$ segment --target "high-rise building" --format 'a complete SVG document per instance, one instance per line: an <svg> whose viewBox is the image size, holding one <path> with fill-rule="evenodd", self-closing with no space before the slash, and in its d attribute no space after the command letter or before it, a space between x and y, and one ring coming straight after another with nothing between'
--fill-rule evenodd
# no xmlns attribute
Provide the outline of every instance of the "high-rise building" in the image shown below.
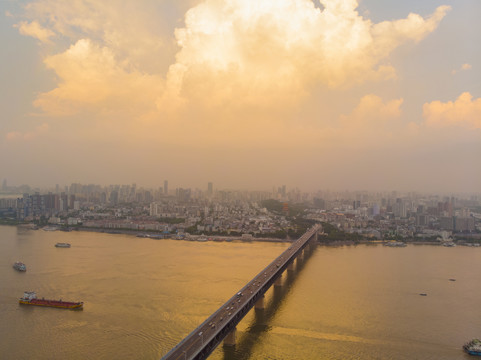
<svg viewBox="0 0 481 360"><path fill-rule="evenodd" d="M164 183L164 187L163 192L166 197L168 194L168 180L165 180Z"/></svg>
<svg viewBox="0 0 481 360"><path fill-rule="evenodd" d="M176 196L179 201L183 201L187 202L190 200L191 196L191 189L187 189L180 188L176 189Z"/></svg>
<svg viewBox="0 0 481 360"><path fill-rule="evenodd" d="M118 204L119 200L119 192L116 190L114 190L110 192L110 195L109 200L111 204L116 205Z"/></svg>
<svg viewBox="0 0 481 360"><path fill-rule="evenodd" d="M313 203L314 201L314 206L322 210L326 210L326 203L324 199L320 198L314 198Z"/></svg>
<svg viewBox="0 0 481 360"><path fill-rule="evenodd" d="M454 217L454 230L460 232L470 231L474 231L475 229L475 225L474 218L472 217L464 217L466 218L458 217Z"/></svg>
<svg viewBox="0 0 481 360"><path fill-rule="evenodd" d="M208 182L207 194L210 196L213 194L213 184L212 182Z"/></svg>

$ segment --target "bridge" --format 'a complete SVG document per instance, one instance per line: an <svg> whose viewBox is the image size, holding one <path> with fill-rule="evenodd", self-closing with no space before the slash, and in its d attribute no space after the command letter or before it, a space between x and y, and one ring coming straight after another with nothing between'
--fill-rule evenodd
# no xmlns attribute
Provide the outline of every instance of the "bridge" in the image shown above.
<svg viewBox="0 0 481 360"><path fill-rule="evenodd" d="M241 289L193 331L163 357L161 360L206 359L223 340L225 346L236 345L236 326L253 307L260 309L264 309L264 294L272 285L281 286L282 275L285 270L293 270L293 264L296 258L302 258L305 247L317 245L317 235L322 225L316 224L304 234Z"/></svg>

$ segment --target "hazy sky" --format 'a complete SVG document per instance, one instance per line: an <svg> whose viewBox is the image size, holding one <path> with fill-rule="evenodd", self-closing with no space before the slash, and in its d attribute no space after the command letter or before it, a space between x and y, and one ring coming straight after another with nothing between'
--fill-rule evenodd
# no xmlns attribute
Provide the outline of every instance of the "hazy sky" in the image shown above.
<svg viewBox="0 0 481 360"><path fill-rule="evenodd" d="M9 185L27 184L41 186L72 183L123 184L135 182L143 186L159 186L167 178L171 187L205 187L210 180L216 188L267 189L284 184L306 190L331 189L481 191L481 0L409 0L405 1L367 0L144 0L140 1L54 0L17 1L1 0L0 5L0 179L6 178Z"/></svg>

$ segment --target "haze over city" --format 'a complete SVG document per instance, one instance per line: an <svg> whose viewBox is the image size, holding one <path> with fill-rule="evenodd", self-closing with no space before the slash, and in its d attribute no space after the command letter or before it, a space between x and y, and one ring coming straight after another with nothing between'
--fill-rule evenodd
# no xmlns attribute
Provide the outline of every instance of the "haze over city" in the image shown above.
<svg viewBox="0 0 481 360"><path fill-rule="evenodd" d="M3 116L0 125L0 178L13 185L51 186L58 183L138 184L157 188L166 179L180 187L203 186L212 180L218 187L256 190L283 184L308 190L322 189L410 190L452 192L480 192L481 116L481 1L411 1L209 0L118 2L39 0L35 1L1 1L0 104Z"/></svg>

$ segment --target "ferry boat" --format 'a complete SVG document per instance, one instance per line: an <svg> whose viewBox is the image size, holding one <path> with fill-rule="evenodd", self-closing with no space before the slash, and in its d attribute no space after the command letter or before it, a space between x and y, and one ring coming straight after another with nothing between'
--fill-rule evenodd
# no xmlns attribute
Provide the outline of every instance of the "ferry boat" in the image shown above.
<svg viewBox="0 0 481 360"><path fill-rule="evenodd" d="M24 263L20 262L16 262L13 264L13 268L18 271L25 272L26 270L26 265Z"/></svg>
<svg viewBox="0 0 481 360"><path fill-rule="evenodd" d="M69 248L72 246L68 243L57 243L56 242L55 247L65 248Z"/></svg>
<svg viewBox="0 0 481 360"><path fill-rule="evenodd" d="M23 297L19 299L19 304L26 305L32 305L50 307L62 308L67 309L83 309L83 302L71 302L59 300L49 300L42 298L43 299L38 299L35 292L31 291L25 291Z"/></svg>
<svg viewBox="0 0 481 360"><path fill-rule="evenodd" d="M470 341L463 346L463 350L468 353L468 354L477 356L481 356L481 340L477 339L474 339Z"/></svg>

